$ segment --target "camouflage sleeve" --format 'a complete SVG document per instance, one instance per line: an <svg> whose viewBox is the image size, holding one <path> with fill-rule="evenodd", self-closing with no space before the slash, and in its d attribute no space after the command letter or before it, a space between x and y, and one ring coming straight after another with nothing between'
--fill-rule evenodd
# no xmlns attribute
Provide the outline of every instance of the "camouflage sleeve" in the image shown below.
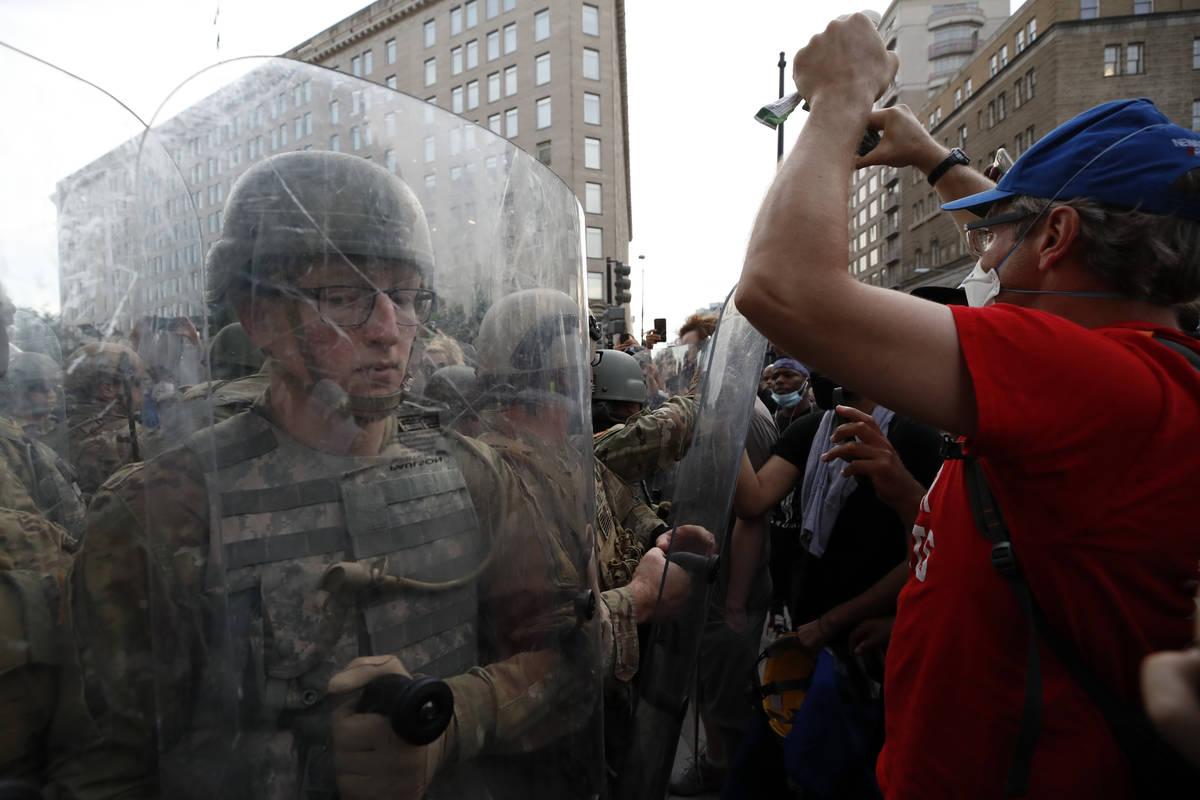
<svg viewBox="0 0 1200 800"><path fill-rule="evenodd" d="M194 665L205 663L194 601L184 599L202 597L203 545L207 535L206 508L200 471L186 451L170 451L159 460L122 469L101 487L88 510L85 538L70 578L71 605L88 710L97 726L98 739L87 755L90 762L105 765L101 772L80 770L77 797L157 797L157 767L161 736L183 729ZM150 497L170 499L151 507ZM154 538L149 537L148 517L153 519Z"/></svg>
<svg viewBox="0 0 1200 800"><path fill-rule="evenodd" d="M698 411L698 403L693 396L675 396L658 408L642 412L632 417L622 426L600 437L595 443L595 453L609 468L626 481L637 481L649 479L683 458L689 447Z"/></svg>
<svg viewBox="0 0 1200 800"><path fill-rule="evenodd" d="M6 435L3 429L5 421L0 418L0 507L40 515L40 511L34 499L33 488L33 478L26 454L19 438Z"/></svg>
<svg viewBox="0 0 1200 800"><path fill-rule="evenodd" d="M580 725L594 709L593 687L597 686L599 657L591 636L593 626L580 626L572 602L583 584L578 566L583 532L568 521L567 505L577 510L582 506L557 495L552 470L538 468L519 447L503 448L458 438L463 447L459 461L485 531L492 537L494 552L490 567L481 580L481 634L492 662L447 680L455 695L458 760L470 758L482 751L497 753L529 752L548 745Z"/></svg>
<svg viewBox="0 0 1200 800"><path fill-rule="evenodd" d="M640 656L636 610L632 590L627 587L606 590L601 596L610 613L612 632L612 674L617 680L626 682L631 681L638 669Z"/></svg>

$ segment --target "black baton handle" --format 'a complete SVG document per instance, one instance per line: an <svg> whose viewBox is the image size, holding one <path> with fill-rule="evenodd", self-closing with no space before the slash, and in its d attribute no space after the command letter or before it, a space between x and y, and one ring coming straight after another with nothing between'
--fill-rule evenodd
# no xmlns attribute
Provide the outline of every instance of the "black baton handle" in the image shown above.
<svg viewBox="0 0 1200 800"><path fill-rule="evenodd" d="M716 578L719 568L719 555L706 556L685 551L673 552L669 557L669 561L676 564L685 570L702 578L707 582L712 582Z"/></svg>
<svg viewBox="0 0 1200 800"><path fill-rule="evenodd" d="M395 734L410 744L419 746L431 743L443 733L453 717L454 704L453 695L447 684L438 679L426 677L410 678L396 673L375 678L365 686L355 709L356 713L374 713L387 717Z"/></svg>

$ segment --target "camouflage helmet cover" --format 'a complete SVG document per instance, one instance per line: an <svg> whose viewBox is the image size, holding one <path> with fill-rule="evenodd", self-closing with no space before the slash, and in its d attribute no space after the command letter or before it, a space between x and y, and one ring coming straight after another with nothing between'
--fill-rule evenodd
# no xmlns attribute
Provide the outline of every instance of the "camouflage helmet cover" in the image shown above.
<svg viewBox="0 0 1200 800"><path fill-rule="evenodd" d="M281 280L286 284L296 266L336 261L351 257L375 259L408 265L420 272L427 286L432 276L433 254L428 224L419 202L405 183L381 167L354 155L317 151L297 151L270 157L247 170L232 187L225 207L221 235L209 251L207 266L210 301L230 301L236 308L255 286Z"/></svg>
<svg viewBox="0 0 1200 800"><path fill-rule="evenodd" d="M68 392L77 397L85 397L91 395L97 383L106 380L134 384L146 383L149 377L141 358L130 348L113 342L91 342L77 349L67 357L64 368L64 385Z"/></svg>
<svg viewBox="0 0 1200 800"><path fill-rule="evenodd" d="M520 390L535 389L555 390L554 385L563 375L579 368L586 351L583 345L580 308L568 295L553 289L539 288L518 291L500 298L488 310L481 323L475 344L479 357L479 380L485 386L508 384Z"/></svg>
<svg viewBox="0 0 1200 800"><path fill-rule="evenodd" d="M232 379L257 372L262 367L266 357L262 350L255 346L240 323L231 323L220 330L213 338L209 347L209 367L213 379Z"/></svg>

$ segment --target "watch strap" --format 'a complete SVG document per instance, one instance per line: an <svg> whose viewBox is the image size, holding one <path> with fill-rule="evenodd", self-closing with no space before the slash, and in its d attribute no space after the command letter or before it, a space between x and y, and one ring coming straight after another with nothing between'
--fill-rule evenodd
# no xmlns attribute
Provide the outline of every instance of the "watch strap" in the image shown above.
<svg viewBox="0 0 1200 800"><path fill-rule="evenodd" d="M951 149L949 155L937 166L928 174L927 181L931 187L948 171L955 165L970 165L970 160L963 150L956 147Z"/></svg>

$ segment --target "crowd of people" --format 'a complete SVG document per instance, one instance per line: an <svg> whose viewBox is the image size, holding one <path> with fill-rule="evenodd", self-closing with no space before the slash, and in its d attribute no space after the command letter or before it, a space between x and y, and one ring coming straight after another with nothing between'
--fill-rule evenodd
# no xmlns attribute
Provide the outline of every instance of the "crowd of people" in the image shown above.
<svg viewBox="0 0 1200 800"><path fill-rule="evenodd" d="M234 184L206 264L208 299L232 321L208 338L191 318L145 319L129 334L63 329L0 298L0 798L235 797L659 797L671 762L647 764L647 736L676 741L690 699L705 743L668 783L671 794L751 798L1083 797L1192 796L1200 785L1200 671L1193 477L1200 453L1200 346L1181 330L1180 311L1200 294L1200 135L1171 124L1148 100L1113 101L1087 111L1042 138L1003 175L983 175L952 156L903 106L872 110L898 67L863 14L835 20L795 56L794 79L812 112L759 211L734 302L766 342L767 356L730 351L721 315L697 312L665 343L660 329L607 343L570 293L504 278L468 338L438 327L438 265L425 208L396 174L353 155L303 150L262 159ZM845 270L850 173L882 163L927 175L978 261L960 291L900 293L856 282ZM703 486L722 513L701 520L676 502L686 459L733 466L734 484ZM712 408L715 352L748 380L744 408ZM883 134L874 151L855 156L863 128ZM744 430L746 435L701 437L698 430Z"/></svg>

